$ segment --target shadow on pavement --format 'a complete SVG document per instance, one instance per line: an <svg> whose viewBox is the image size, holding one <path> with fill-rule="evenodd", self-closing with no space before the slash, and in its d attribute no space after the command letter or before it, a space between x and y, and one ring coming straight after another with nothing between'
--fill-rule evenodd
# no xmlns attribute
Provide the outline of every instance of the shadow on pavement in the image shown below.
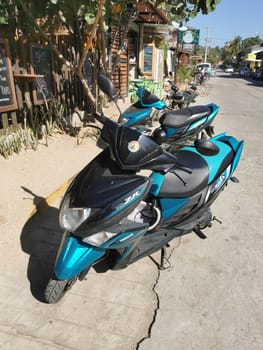
<svg viewBox="0 0 263 350"><path fill-rule="evenodd" d="M263 87L263 81L261 80L254 80L251 78L242 76L237 73L230 74L226 73L217 73L216 77L236 79L242 79L246 81L247 83L247 85L254 86Z"/></svg>
<svg viewBox="0 0 263 350"><path fill-rule="evenodd" d="M238 78L242 78L241 77L239 74L235 73L217 73L216 77L227 78L233 78L231 79L236 78L234 79Z"/></svg>
<svg viewBox="0 0 263 350"><path fill-rule="evenodd" d="M59 226L58 217L58 208L48 206L45 199L34 194L29 190L25 188L22 188L27 192L31 193L34 197L34 202L37 209L37 213L30 217L23 227L20 238L21 247L24 252L30 255L27 270L27 276L30 283L31 294L40 302L45 302L43 294L47 283L53 273L53 268L57 251L63 232Z"/></svg>
<svg viewBox="0 0 263 350"><path fill-rule="evenodd" d="M252 80L248 80L247 83L247 85L252 86L263 87L263 81Z"/></svg>

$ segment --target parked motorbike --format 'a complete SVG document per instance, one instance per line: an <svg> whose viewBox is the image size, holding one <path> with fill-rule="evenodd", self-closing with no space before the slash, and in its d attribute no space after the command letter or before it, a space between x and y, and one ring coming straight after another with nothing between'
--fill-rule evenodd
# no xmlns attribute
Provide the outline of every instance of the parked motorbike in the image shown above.
<svg viewBox="0 0 263 350"><path fill-rule="evenodd" d="M205 105L198 105L174 111L167 111L160 117L159 122L160 126L156 128L152 131L151 136L156 142L170 151L175 151L190 142L192 142L196 139L202 137L212 137L214 133L214 129L211 124L215 117L219 111L219 106L213 103Z"/></svg>
<svg viewBox="0 0 263 350"><path fill-rule="evenodd" d="M241 156L244 142L223 133L208 140L198 139L193 145L184 147L175 154L167 152L151 138L135 130L118 124L101 114L95 113L94 117L102 124L101 139L108 146L76 176L67 190L61 204L59 214L60 225L65 231L58 251L54 269L54 275L47 284L44 295L48 303L57 303L77 280L83 280L91 267L100 272L110 269L121 269L163 248L174 238L193 232L201 238L207 238L203 230L210 225L215 218L209 208L229 181L239 182L233 175ZM103 78L98 80L100 88L109 94L114 96L114 87ZM138 174L143 168L152 171L149 176Z"/></svg>
<svg viewBox="0 0 263 350"><path fill-rule="evenodd" d="M118 106L116 98L108 95L115 103L120 112L120 116L118 119L118 123L135 129L152 137L156 142L160 144L168 150L175 151L190 141L190 142L204 134L204 136L212 137L214 133L212 123L219 110L219 106L212 103L205 105L198 105L176 110L167 107L166 103L144 88L138 86L138 93L139 101L129 107L123 112L121 112ZM158 120L159 126L154 129L152 128L153 122ZM106 76L102 78L109 84L112 84ZM161 112L161 116L159 116L159 112Z"/></svg>
<svg viewBox="0 0 263 350"><path fill-rule="evenodd" d="M124 112L122 112L117 122L124 124L123 125L132 127L143 132L149 132L150 129L154 122L158 121L160 117L162 111L169 109L173 110L176 109L181 109L188 106L195 101L197 95L196 88L194 85L182 92L179 92L179 89L169 80L170 85L171 83L171 90L167 92L165 97L162 101L154 94L147 90L146 88L136 85L137 91L138 101L133 104L127 108Z"/></svg>
<svg viewBox="0 0 263 350"><path fill-rule="evenodd" d="M175 109L181 109L189 106L190 104L195 102L195 98L196 98L198 94L196 85L192 85L188 88L182 91L180 91L178 87L170 80L168 80L168 84L169 83L171 87L169 91L167 93L164 99L166 103L168 108Z"/></svg>
<svg viewBox="0 0 263 350"><path fill-rule="evenodd" d="M146 88L136 85L137 91L138 101L134 103L121 113L118 122L123 125L131 127L136 129L141 132L147 132L151 131L151 128L154 122L158 121L159 115L159 111L163 111L167 108L167 104L163 101L159 99L156 95L147 90Z"/></svg>

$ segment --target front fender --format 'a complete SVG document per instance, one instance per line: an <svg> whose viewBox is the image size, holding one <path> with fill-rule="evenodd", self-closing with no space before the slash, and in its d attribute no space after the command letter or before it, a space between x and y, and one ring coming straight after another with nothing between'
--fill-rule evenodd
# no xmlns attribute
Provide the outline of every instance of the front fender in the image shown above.
<svg viewBox="0 0 263 350"><path fill-rule="evenodd" d="M76 237L65 233L58 253L56 261L54 270L56 277L60 280L65 280L70 279L77 275L81 272L89 267L95 262L105 255L106 253L105 249L100 249L83 242L79 241Z"/></svg>

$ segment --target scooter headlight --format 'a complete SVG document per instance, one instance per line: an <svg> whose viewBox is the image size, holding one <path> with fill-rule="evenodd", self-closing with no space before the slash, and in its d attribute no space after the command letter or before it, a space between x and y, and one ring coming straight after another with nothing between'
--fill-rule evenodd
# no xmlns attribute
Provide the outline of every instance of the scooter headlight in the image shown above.
<svg viewBox="0 0 263 350"><path fill-rule="evenodd" d="M91 209L89 208L73 208L69 206L70 202L70 194L68 194L64 199L61 205L59 216L59 218L60 226L64 229L68 231L73 232L89 217L91 213Z"/></svg>
<svg viewBox="0 0 263 350"><path fill-rule="evenodd" d="M112 238L112 237L116 236L116 233L109 232L105 231L101 231L101 232L96 233L90 236L84 238L83 241L84 242L97 247L101 245Z"/></svg>

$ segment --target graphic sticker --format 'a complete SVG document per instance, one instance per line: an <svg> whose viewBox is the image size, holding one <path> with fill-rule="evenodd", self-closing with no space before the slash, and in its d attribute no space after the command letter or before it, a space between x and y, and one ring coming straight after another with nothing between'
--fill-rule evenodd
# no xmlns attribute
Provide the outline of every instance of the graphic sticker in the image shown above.
<svg viewBox="0 0 263 350"><path fill-rule="evenodd" d="M137 152L138 152L139 148L140 148L139 143L138 141L132 141L128 143L128 149L129 151L134 153Z"/></svg>

